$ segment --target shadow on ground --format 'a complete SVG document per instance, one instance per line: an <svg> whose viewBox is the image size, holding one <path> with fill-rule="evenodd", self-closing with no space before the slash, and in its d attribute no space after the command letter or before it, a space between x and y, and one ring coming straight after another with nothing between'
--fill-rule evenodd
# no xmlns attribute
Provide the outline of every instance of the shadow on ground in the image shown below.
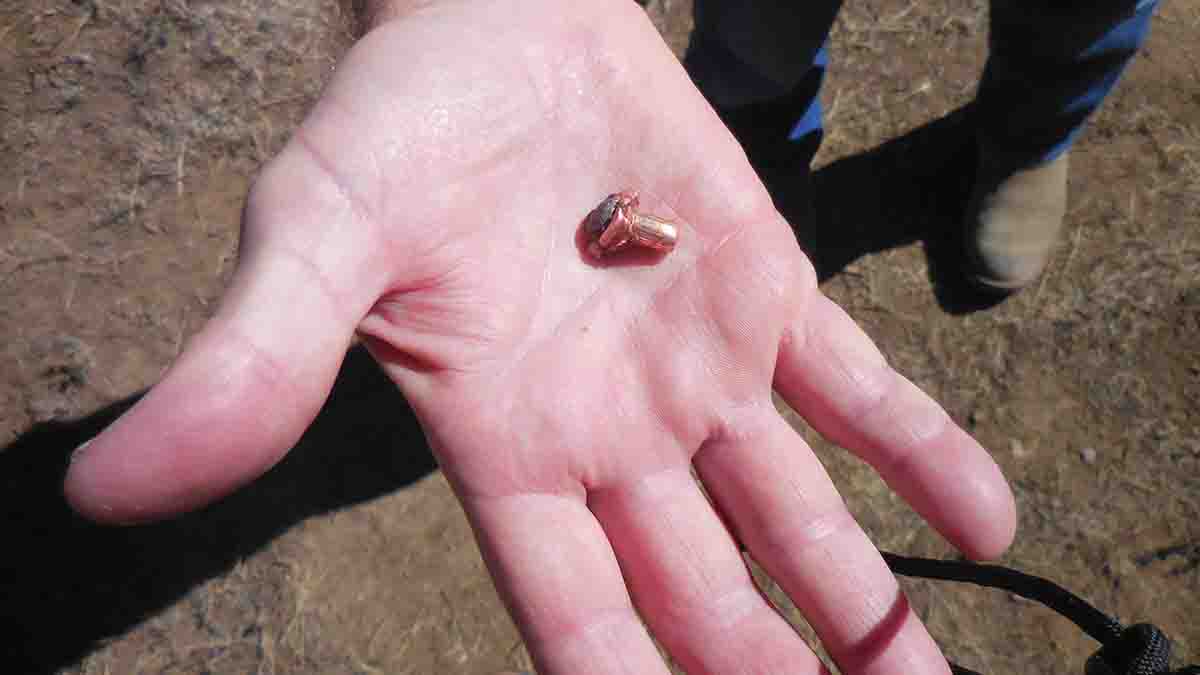
<svg viewBox="0 0 1200 675"><path fill-rule="evenodd" d="M973 108L967 106L868 151L838 160L811 173L807 168L819 144L819 138L803 139L781 154L778 135L763 137L773 126L759 124L750 119L725 117L728 125L741 142L784 216L792 223L802 244L816 264L821 282L827 281L863 256L921 241L927 257L930 281L940 306L950 314L963 314L990 308L1005 298L975 288L960 272L962 241L961 215L969 197L976 158L971 135ZM765 119L761 111L755 110L757 120Z"/></svg>
<svg viewBox="0 0 1200 675"><path fill-rule="evenodd" d="M287 458L259 481L212 507L166 523L132 528L103 528L76 517L61 496L61 483L71 451L136 402L136 395L78 421L40 425L0 452L0 524L5 552L0 558L0 656L6 672L49 673L79 660L101 639L121 634L135 624L174 602L196 585L228 571L237 562L305 518L361 502L411 484L435 470L435 462L414 416L392 383L386 379L363 348L350 351L331 396L315 422Z"/></svg>

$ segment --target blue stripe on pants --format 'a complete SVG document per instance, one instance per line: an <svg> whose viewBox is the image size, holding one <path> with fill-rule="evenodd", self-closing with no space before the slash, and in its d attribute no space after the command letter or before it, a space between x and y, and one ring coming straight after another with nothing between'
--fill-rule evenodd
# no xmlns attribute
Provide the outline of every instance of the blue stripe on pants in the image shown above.
<svg viewBox="0 0 1200 675"><path fill-rule="evenodd" d="M1013 169L1053 160L1069 149L1092 114L1098 109L1148 36L1152 14L1159 0L1079 3L1053 3L1028 0L992 0L991 54L977 96L980 145L993 157L1010 164Z"/></svg>
<svg viewBox="0 0 1200 675"><path fill-rule="evenodd" d="M1041 163L1063 154L1077 138L1089 116L1099 107L1145 40L1157 0L991 0L990 57L977 96L980 145L1016 166ZM821 112L817 93L828 54L822 49L841 0L696 0L696 30L686 61L692 76L714 105L727 109L793 95L796 123L779 141L796 140L820 130Z"/></svg>

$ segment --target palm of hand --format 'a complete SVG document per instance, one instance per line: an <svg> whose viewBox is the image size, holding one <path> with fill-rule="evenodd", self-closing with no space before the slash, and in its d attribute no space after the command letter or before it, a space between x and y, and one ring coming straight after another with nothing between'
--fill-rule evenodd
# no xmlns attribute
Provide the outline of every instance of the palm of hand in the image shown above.
<svg viewBox="0 0 1200 675"><path fill-rule="evenodd" d="M552 672L664 672L632 606L689 672L816 672L816 660L756 591L726 524L796 600L844 668L857 672L943 672L946 666L810 452L773 409L772 383L822 432L857 450L942 531L971 553L998 553L1012 534L1012 501L991 461L931 402L888 369L864 335L817 291L811 268L741 154L644 20L629 8L602 4L617 31L585 29L601 15L568 22L546 8L481 3L438 7L381 27L356 46L306 124L261 179L248 205L241 263L226 305L159 387L75 463L67 489L77 507L102 520L144 519L199 505L261 473L289 447L320 407L350 336L357 331L412 403L468 513L494 576L542 668ZM661 260L596 266L581 253L576 230L589 209L610 191L639 188L646 208L684 223L679 250ZM693 468L706 485L720 516L692 480ZM271 406L280 394L292 402L287 411Z"/></svg>

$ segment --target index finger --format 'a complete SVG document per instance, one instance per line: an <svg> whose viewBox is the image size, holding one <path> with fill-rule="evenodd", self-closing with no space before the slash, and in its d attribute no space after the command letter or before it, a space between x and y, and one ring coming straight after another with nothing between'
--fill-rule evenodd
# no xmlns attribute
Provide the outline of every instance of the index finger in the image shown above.
<svg viewBox="0 0 1200 675"><path fill-rule="evenodd" d="M975 559L1000 556L1013 540L1016 522L1015 503L1004 477L990 455L948 416L941 406L889 366L877 347L842 309L817 291L800 316L796 317L783 339L776 368L775 387L791 406L826 438L855 452L875 468L879 475L955 546Z"/></svg>

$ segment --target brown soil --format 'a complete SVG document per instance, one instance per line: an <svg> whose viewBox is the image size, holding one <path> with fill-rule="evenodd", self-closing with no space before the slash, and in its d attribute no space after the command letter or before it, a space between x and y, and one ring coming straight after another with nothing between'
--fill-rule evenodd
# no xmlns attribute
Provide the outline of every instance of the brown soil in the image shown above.
<svg viewBox="0 0 1200 675"><path fill-rule="evenodd" d="M403 402L362 353L353 352L331 403L293 454L266 478L218 507L155 527L109 531L73 519L57 492L66 456L152 383L210 312L235 258L239 209L249 180L313 100L346 41L334 3L155 0L0 1L0 454L4 551L0 558L0 648L6 672L129 673L481 673L530 665L519 638L497 599L458 506L438 473ZM986 312L959 313L931 283L924 245L896 232L925 229L946 210L920 167L938 161L940 126L921 128L969 101L985 53L986 3L980 0L849 2L834 33L832 74L825 90L830 132L818 160L819 214L826 227L863 236L830 240L825 290L864 324L898 367L941 401L992 450L1016 488L1022 526L1005 563L1058 580L1124 620L1156 622L1193 663L1200 657L1200 412L1200 129L1200 0L1165 2L1149 45L1073 154L1070 225L1050 271L1035 287ZM1094 644L1057 615L1003 593L916 581L907 585L914 604L953 659L988 674L1079 672ZM858 462L812 438L863 523L882 548L922 555L949 556L952 552ZM678 51L687 44L690 1L654 0L648 9Z"/></svg>

